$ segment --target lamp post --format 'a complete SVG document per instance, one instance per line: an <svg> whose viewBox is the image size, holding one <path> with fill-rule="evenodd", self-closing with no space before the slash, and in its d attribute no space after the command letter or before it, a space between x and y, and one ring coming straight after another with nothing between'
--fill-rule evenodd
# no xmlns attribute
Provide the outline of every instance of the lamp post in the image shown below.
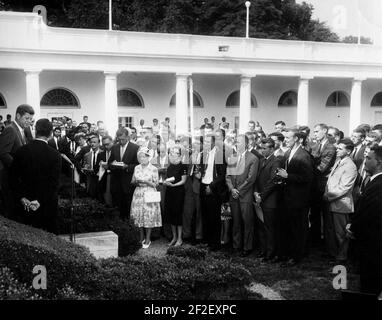
<svg viewBox="0 0 382 320"><path fill-rule="evenodd" d="M250 0L245 2L246 10L246 37L248 40L249 36L249 8L251 4Z"/></svg>

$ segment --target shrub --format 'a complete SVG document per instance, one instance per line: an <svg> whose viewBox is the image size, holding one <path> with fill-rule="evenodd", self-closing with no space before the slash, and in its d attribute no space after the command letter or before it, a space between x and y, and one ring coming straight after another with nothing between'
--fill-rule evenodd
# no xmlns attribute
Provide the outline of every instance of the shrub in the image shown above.
<svg viewBox="0 0 382 320"><path fill-rule="evenodd" d="M37 300L42 298L34 292L33 294L31 286L29 288L24 284L19 282L9 268L0 265L0 300Z"/></svg>
<svg viewBox="0 0 382 320"><path fill-rule="evenodd" d="M199 255L196 261L190 257L171 254L163 258L143 257L132 256L116 259L107 259L101 262L103 273L97 281L101 281L105 299L121 299L142 300L146 299L159 300L196 299L210 299L216 297L215 293L233 287L242 287L241 299L246 298L247 291L243 287L249 283L251 278L249 271L239 264L232 263L228 260L219 259L215 257L206 257L201 260ZM189 249L183 249L178 252L184 253ZM191 249L194 253L197 251Z"/></svg>
<svg viewBox="0 0 382 320"><path fill-rule="evenodd" d="M52 298L62 288L67 284L80 293L87 294L86 290L91 290L92 284L91 274L96 273L99 267L96 260L86 248L68 242L52 234L24 225L0 217L0 264L7 266L21 283L31 284L35 275L31 272L36 265L41 265L46 267L47 271L47 290L40 290L39 293L45 298Z"/></svg>
<svg viewBox="0 0 382 320"><path fill-rule="evenodd" d="M169 254L162 258L144 257L136 255L113 259L96 260L87 249L61 239L53 234L14 222L0 216L0 264L7 266L19 283L31 284L35 275L32 272L34 265L44 265L47 270L47 290L38 290L38 295L45 299L121 299L125 300L164 299L215 299L219 297L219 292L240 288L239 294L241 299L246 298L246 292L243 288L251 281L251 274L242 265L233 263L227 259L207 255L205 249L193 248L178 248L169 250ZM28 299L34 297L36 291L23 286L14 286L18 290L9 291L10 284L6 283L2 286L10 292L2 295Z"/></svg>
<svg viewBox="0 0 382 320"><path fill-rule="evenodd" d="M135 252L140 248L139 235L139 229L131 223L120 219L118 211L107 208L97 200L89 198L74 199L74 228L76 233L82 233L106 231L113 231L118 235L119 247L119 256L124 256ZM70 200L64 199L59 200L58 231L59 234L70 234L70 224L71 226Z"/></svg>

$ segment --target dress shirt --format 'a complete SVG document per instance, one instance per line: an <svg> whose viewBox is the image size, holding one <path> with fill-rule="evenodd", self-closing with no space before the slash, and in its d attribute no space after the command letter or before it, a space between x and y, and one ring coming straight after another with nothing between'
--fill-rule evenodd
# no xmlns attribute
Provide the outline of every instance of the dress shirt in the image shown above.
<svg viewBox="0 0 382 320"><path fill-rule="evenodd" d="M127 146L129 142L127 142L124 146L120 145L120 161L122 161L123 156L126 150Z"/></svg>
<svg viewBox="0 0 382 320"><path fill-rule="evenodd" d="M292 148L292 149L289 156L287 163L288 161L288 165L289 163L293 157L294 155L301 146L302 145L298 145L298 147L294 148Z"/></svg>
<svg viewBox="0 0 382 320"><path fill-rule="evenodd" d="M22 137L23 143L24 144L26 144L26 139L24 129L20 128L22 127L16 122L18 121L14 121L19 130Z"/></svg>
<svg viewBox="0 0 382 320"><path fill-rule="evenodd" d="M216 151L216 147L215 147L208 153L207 168L205 174L202 180L202 183L205 184L209 185L213 180L213 172L215 156Z"/></svg>

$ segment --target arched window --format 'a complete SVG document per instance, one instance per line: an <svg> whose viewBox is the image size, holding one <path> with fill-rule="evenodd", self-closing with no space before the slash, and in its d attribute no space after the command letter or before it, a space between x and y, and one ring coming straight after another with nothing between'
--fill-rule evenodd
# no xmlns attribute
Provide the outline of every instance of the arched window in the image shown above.
<svg viewBox="0 0 382 320"><path fill-rule="evenodd" d="M202 98L201 98L200 94L195 91L193 93L193 107L196 108L202 108L204 107ZM169 105L171 107L175 107L176 103L176 92L171 98ZM188 105L189 103L190 95L188 90L187 100L188 98Z"/></svg>
<svg viewBox="0 0 382 320"><path fill-rule="evenodd" d="M144 108L144 102L142 96L136 91L132 89L128 88L124 89L118 90L117 94L118 104L119 107L140 108Z"/></svg>
<svg viewBox="0 0 382 320"><path fill-rule="evenodd" d="M229 108L239 108L240 106L240 91L238 90L233 92L228 96L228 97L226 101L226 107ZM254 95L251 95L251 107L253 108L257 108L257 101Z"/></svg>
<svg viewBox="0 0 382 320"><path fill-rule="evenodd" d="M296 107L297 105L297 98L298 96L296 91L292 90L288 91L287 91L282 94L278 102L278 106L281 107Z"/></svg>
<svg viewBox="0 0 382 320"><path fill-rule="evenodd" d="M335 91L329 96L326 103L326 107L350 107L350 100L347 94L348 93L346 93L342 91Z"/></svg>
<svg viewBox="0 0 382 320"><path fill-rule="evenodd" d="M5 100L4 96L0 93L0 108L7 108L6 100Z"/></svg>
<svg viewBox="0 0 382 320"><path fill-rule="evenodd" d="M371 107L382 107L382 92L378 92L373 98L371 102Z"/></svg>
<svg viewBox="0 0 382 320"><path fill-rule="evenodd" d="M49 107L70 108L78 108L80 107L78 98L76 97L74 93L69 90L65 88L57 88L49 90L47 93L45 93L40 102L41 107Z"/></svg>

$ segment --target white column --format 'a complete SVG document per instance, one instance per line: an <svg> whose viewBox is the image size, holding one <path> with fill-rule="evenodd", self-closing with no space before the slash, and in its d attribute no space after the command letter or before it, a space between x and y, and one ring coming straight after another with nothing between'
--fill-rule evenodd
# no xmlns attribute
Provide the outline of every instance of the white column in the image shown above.
<svg viewBox="0 0 382 320"><path fill-rule="evenodd" d="M251 118L251 77L249 76L244 76L244 75L240 77L240 99L239 122L239 133L244 133L248 131L248 123Z"/></svg>
<svg viewBox="0 0 382 320"><path fill-rule="evenodd" d="M352 84L351 96L350 107L349 128L349 132L351 135L351 133L361 122L361 107L362 85L362 81L365 79L356 78L358 79L353 79Z"/></svg>
<svg viewBox="0 0 382 320"><path fill-rule="evenodd" d="M194 109L193 90L193 81L191 77L189 79L189 104L190 122L190 131L192 137L194 134Z"/></svg>
<svg viewBox="0 0 382 320"><path fill-rule="evenodd" d="M35 114L34 117L36 120L40 119L41 115L40 102L40 94L39 75L41 71L42 70L24 70L26 75L26 103L32 106L34 110Z"/></svg>
<svg viewBox="0 0 382 320"><path fill-rule="evenodd" d="M184 134L188 132L188 80L189 74L176 74L176 120L175 118L176 133L177 137L180 134Z"/></svg>
<svg viewBox="0 0 382 320"><path fill-rule="evenodd" d="M113 138L118 128L118 113L117 90L117 80L118 72L104 72L105 78L105 104L104 117L105 115L104 121L107 130L109 134L110 134Z"/></svg>
<svg viewBox="0 0 382 320"><path fill-rule="evenodd" d="M308 77L304 76L299 79L298 91L297 106L297 125L308 125L309 105L309 81L314 77Z"/></svg>

